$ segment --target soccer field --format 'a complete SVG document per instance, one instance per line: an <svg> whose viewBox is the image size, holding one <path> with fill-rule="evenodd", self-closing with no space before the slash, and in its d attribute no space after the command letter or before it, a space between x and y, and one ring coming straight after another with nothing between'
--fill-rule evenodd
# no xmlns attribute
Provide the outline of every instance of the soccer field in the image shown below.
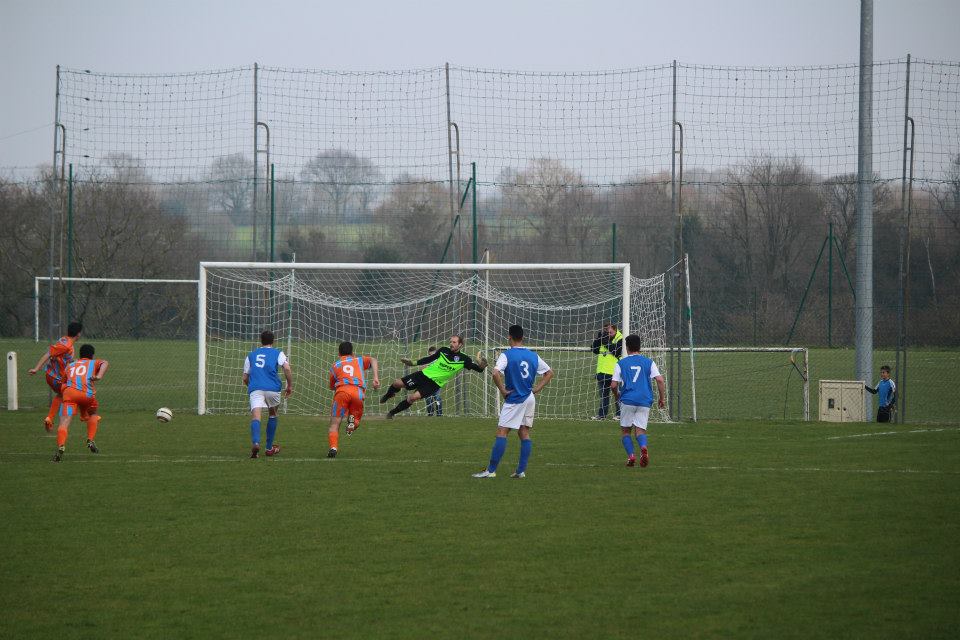
<svg viewBox="0 0 960 640"><path fill-rule="evenodd" d="M788 354L697 353L697 395L700 419L715 419L781 421L802 418L802 381L790 363ZM97 346L97 357L109 360L110 369L97 394L106 410L152 411L167 405L182 414L197 408L197 342L186 340L90 340ZM907 415L911 422L948 423L956 422L960 403L953 388L960 365L960 352L953 350L912 350ZM296 388L291 407L296 413L326 414L333 394L326 387L327 366L335 360L336 345L319 346L297 342L291 350ZM557 374L540 399L541 414L554 402L570 410L569 397L584 401L576 406L586 415L596 410L596 384L592 375L595 357L588 353L552 353L544 355ZM41 374L31 377L27 373L48 345L24 339L0 339L0 352L18 352L20 408L29 410L49 406L49 390ZM818 416L818 379L854 379L854 353L852 349L810 349L810 416L815 421ZM246 406L245 390L241 382L242 361L251 345L238 345L228 360L235 363L235 372L225 380L243 411ZM686 354L682 360L683 420L691 419L691 396L689 364ZM482 378L472 373L463 373L458 379L468 386L475 411ZM392 360L381 364L384 383L409 371ZM874 355L876 366L894 363L894 352L877 350ZM445 402L452 400L457 384L452 384L444 390ZM427 352L424 344L410 352L417 357ZM674 384L666 364L661 362L669 386ZM0 371L0 389L6 386L6 369ZM368 405L367 414L380 412L379 405ZM457 405L449 401L444 409L453 414ZM312 358L304 358L308 346L315 353ZM0 409L6 408L6 396L1 396ZM496 394L491 384L488 390L491 398ZM475 345L468 345L468 352L474 352ZM487 409L495 412L492 400ZM422 403L414 409L424 411Z"/></svg>
<svg viewBox="0 0 960 640"><path fill-rule="evenodd" d="M490 454L494 420L402 418L366 421L353 437L341 436L341 456L327 460L325 429L318 418L281 417L278 457L249 460L249 423L242 417L200 417L180 412L169 425L158 424L149 413L106 412L98 436L99 456L83 449L84 425L73 424L64 463L50 463L56 442L42 430L40 412L0 413L0 479L6 496L0 507L0 534L8 546L2 562L0 638L334 637L338 638L885 637L956 638L960 629L960 426L715 423L652 426L650 468L626 468L615 422L542 421L533 430L534 450L526 480L509 479L519 451L514 437L495 480L472 479Z"/></svg>

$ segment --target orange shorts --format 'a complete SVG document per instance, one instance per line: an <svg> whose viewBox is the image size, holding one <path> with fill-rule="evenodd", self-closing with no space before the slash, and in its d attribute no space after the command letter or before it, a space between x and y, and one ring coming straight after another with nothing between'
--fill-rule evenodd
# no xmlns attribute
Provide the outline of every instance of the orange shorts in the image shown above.
<svg viewBox="0 0 960 640"><path fill-rule="evenodd" d="M356 387L349 386L345 386L337 389L334 394L332 409L332 415L342 417L349 415L354 415L355 424L359 424L364 410L363 401L359 391Z"/></svg>
<svg viewBox="0 0 960 640"><path fill-rule="evenodd" d="M71 388L67 388L63 390L63 399L60 411L60 416L75 416L79 410L80 418L84 418L91 414L97 413L98 407L98 403L95 396L89 396L84 392Z"/></svg>
<svg viewBox="0 0 960 640"><path fill-rule="evenodd" d="M61 389L63 384L63 380L59 378L55 378L50 376L49 374L45 374L45 378L46 382L56 395L61 395Z"/></svg>

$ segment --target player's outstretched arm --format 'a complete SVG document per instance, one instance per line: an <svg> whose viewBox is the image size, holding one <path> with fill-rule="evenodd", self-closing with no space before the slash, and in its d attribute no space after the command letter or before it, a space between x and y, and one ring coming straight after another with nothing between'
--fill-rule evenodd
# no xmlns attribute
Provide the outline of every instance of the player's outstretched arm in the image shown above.
<svg viewBox="0 0 960 640"><path fill-rule="evenodd" d="M878 388L876 387L871 387L865 383L864 384L865 390L872 394L877 394L878 392Z"/></svg>
<svg viewBox="0 0 960 640"><path fill-rule="evenodd" d="M35 367L29 370L29 374L32 375L36 374L46 363L49 359L50 355L47 349L37 363Z"/></svg>
<svg viewBox="0 0 960 640"><path fill-rule="evenodd" d="M401 363L408 367L414 365L414 362L409 358L400 358Z"/></svg>

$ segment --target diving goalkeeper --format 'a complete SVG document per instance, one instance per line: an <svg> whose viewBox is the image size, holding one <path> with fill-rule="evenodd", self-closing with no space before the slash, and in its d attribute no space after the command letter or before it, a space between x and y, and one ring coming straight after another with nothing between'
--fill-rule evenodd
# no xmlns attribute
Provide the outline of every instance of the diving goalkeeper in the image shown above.
<svg viewBox="0 0 960 640"><path fill-rule="evenodd" d="M485 358L479 353L479 362L475 362L467 355L460 353L463 346L463 336L455 335L450 338L450 346L442 348L414 362L407 358L401 358L401 362L407 366L426 365L423 369L394 380L380 401L382 405L404 388L412 392L386 415L387 419L391 419L396 415L406 410L415 402L424 397L429 397L458 375L462 369L467 369L482 373L488 364Z"/></svg>

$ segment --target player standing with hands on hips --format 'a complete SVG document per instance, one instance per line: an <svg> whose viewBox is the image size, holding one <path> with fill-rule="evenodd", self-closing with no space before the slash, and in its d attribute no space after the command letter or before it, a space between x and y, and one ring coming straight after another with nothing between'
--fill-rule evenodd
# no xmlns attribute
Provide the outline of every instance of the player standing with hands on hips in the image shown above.
<svg viewBox="0 0 960 640"><path fill-rule="evenodd" d="M553 371L537 354L523 346L524 331L520 325L511 325L508 330L510 348L499 355L493 373L493 379L504 401L500 414L496 436L488 467L472 476L476 478L492 478L496 476L496 470L506 450L508 431L516 431L520 440L520 455L517 470L512 474L512 478L525 478L525 472L532 449L529 431L532 426L535 410L535 397L553 377ZM542 375L540 381L533 383L537 375Z"/></svg>
<svg viewBox="0 0 960 640"><path fill-rule="evenodd" d="M628 355L619 361L615 366L611 383L611 388L615 397L622 402L620 421L623 445L628 457L626 465L630 468L637 463L632 438L635 438L640 450L639 465L645 468L649 462L647 447L647 427L650 409L653 402L652 380L656 380L659 394L658 405L661 409L665 407L665 381L653 359L640 355L641 341L639 335L631 334L624 341Z"/></svg>
<svg viewBox="0 0 960 640"><path fill-rule="evenodd" d="M251 458L259 458L261 431L261 409L268 409L266 456L272 456L280 453L280 447L274 444L278 418L277 411L281 398L280 392L282 387L278 372L278 367L282 368L287 383L285 396L290 397L293 391L292 370L284 352L273 347L274 335L271 331L266 330L261 333L261 347L248 354L244 362L243 373L243 382L248 388L252 418L251 423Z"/></svg>

